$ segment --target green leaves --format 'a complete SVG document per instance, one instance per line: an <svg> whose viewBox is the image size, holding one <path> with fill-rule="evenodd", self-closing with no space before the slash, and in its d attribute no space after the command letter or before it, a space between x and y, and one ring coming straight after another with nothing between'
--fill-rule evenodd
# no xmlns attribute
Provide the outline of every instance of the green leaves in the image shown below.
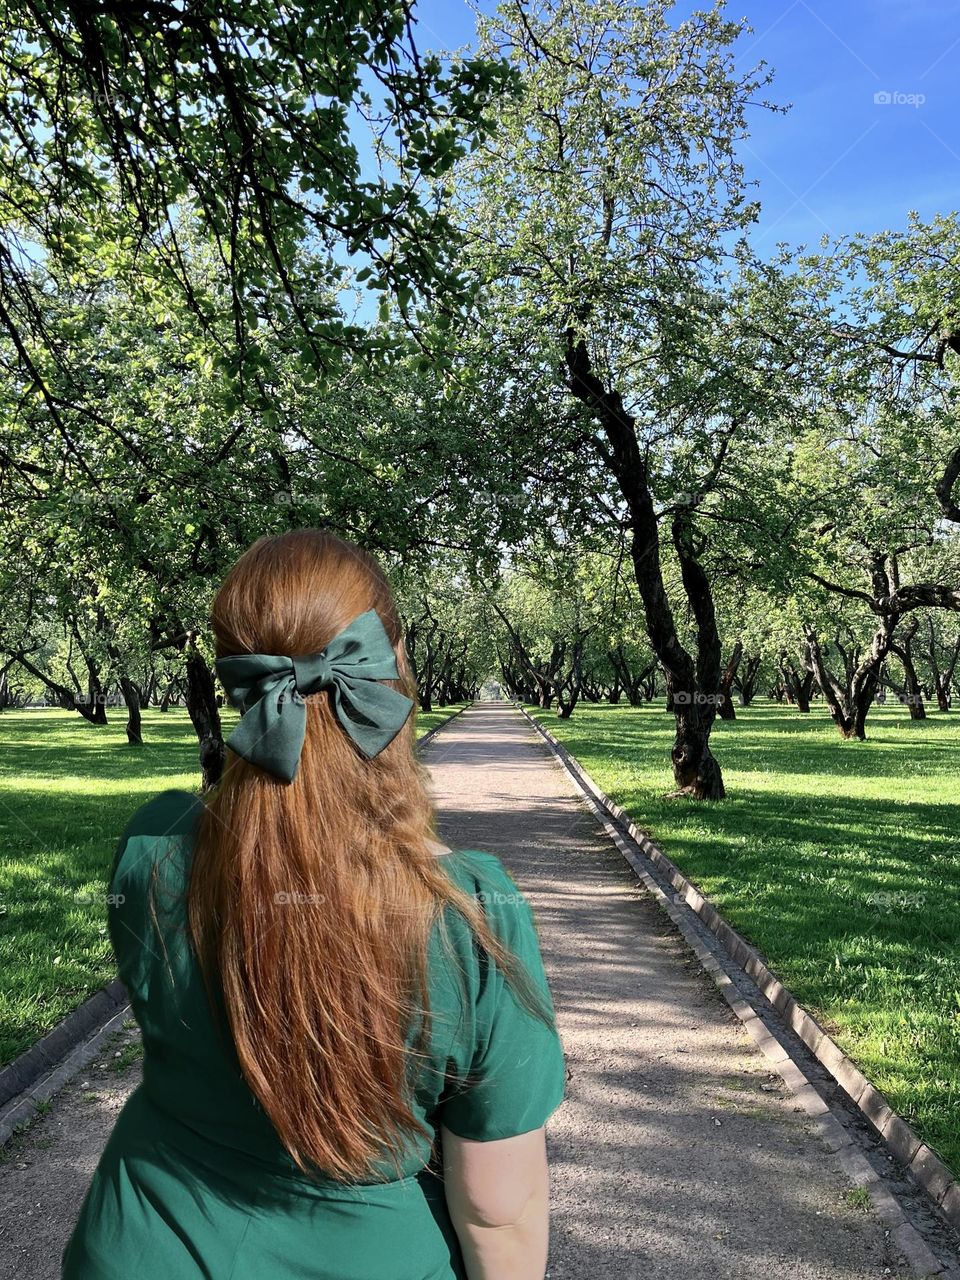
<svg viewBox="0 0 960 1280"><path fill-rule="evenodd" d="M452 165L463 144L484 132L483 109L510 75L492 59L421 57L410 41L407 4L394 0L372 7L359 0L276 6L221 5L215 12L188 4L181 16L133 7L100 12L79 31L70 5L50 6L37 0L8 13L1 60L9 84L30 84L29 100L18 90L0 100L0 213L5 223L24 224L45 252L89 269L95 256L111 275L132 243L151 245L164 281L193 305L183 270L182 211L189 191L195 198L194 217L233 286L227 294L234 324L246 331L250 316L247 293L260 274L266 302L290 309L277 322L295 324L317 341L312 301L318 271L332 285L338 277L337 247L349 239L351 253L370 255L370 287L397 295L402 309L412 297L443 290L448 306L460 305L451 271L457 236L445 210L423 204L416 183ZM379 137L397 137L404 180L379 159L372 172L364 159L367 127ZM330 356L357 339L356 327L340 319L324 338ZM19 285L25 296L33 286L26 271ZM394 251L381 254L385 238Z"/></svg>

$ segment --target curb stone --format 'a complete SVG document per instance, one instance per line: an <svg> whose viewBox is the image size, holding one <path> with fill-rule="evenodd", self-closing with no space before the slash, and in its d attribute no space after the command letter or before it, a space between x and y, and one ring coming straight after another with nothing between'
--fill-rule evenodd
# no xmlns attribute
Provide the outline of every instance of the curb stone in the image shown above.
<svg viewBox="0 0 960 1280"><path fill-rule="evenodd" d="M130 1015L130 1005L123 1005L90 1036L65 1054L54 1068L22 1093L0 1112L0 1147L6 1144L20 1128L34 1117L42 1103L50 1099L89 1063L97 1057L104 1043L113 1037Z"/></svg>
<svg viewBox="0 0 960 1280"><path fill-rule="evenodd" d="M129 1007L126 991L118 977L93 994L62 1020L36 1043L0 1070L0 1115L6 1114L7 1104L27 1092L44 1077L52 1072L86 1039L93 1035L119 1012L124 1012Z"/></svg>
<svg viewBox="0 0 960 1280"><path fill-rule="evenodd" d="M960 1229L960 1186L949 1169L897 1114L833 1040L772 973L757 950L729 926L709 902L645 833L638 830L629 815L605 795L575 757L521 705L513 703L546 743L554 756L575 782L616 847L677 928L765 1058L791 1090L829 1152L836 1154L842 1168L855 1184L866 1188L876 1209L917 1278L960 1275L937 1258L846 1130L771 1028L741 994L724 967L693 927L691 916L698 916L714 935L730 962L750 976L767 1000L846 1093L900 1162L905 1165L955 1231ZM651 873L651 866L667 884Z"/></svg>
<svg viewBox="0 0 960 1280"><path fill-rule="evenodd" d="M70 1078L95 1057L102 1043L118 1030L131 1012L125 987L119 978L115 978L83 1002L36 1043L0 1070L0 1146L4 1145L16 1131L36 1113L38 1106L54 1095ZM431 742L435 736L473 704L469 702L417 740L416 747L418 751Z"/></svg>

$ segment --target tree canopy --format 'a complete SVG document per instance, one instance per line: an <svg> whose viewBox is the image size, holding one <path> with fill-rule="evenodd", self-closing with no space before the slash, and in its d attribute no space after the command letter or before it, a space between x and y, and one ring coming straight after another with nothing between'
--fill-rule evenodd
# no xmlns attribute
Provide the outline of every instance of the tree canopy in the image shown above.
<svg viewBox="0 0 960 1280"><path fill-rule="evenodd" d="M886 693L946 711L955 696L960 600L957 398L959 215L761 258L751 241L759 204L740 160L750 107L778 112L764 64L742 69L743 24L718 5L681 19L662 0L507 0L478 20L476 48L452 56L420 51L413 5L8 5L0 41L0 566L7 608L0 629L0 700L43 696L101 723L109 699L124 701L134 742L143 701L184 700L197 728L206 782L215 781L224 753L205 622L213 586L255 537L295 526L328 525L378 553L396 582L423 704L469 697L492 674L513 694L573 716L581 699L665 700L677 723L671 760L678 793L722 799L722 764L710 749L713 721L766 694L806 710L821 697L843 737L865 737L870 706Z"/></svg>

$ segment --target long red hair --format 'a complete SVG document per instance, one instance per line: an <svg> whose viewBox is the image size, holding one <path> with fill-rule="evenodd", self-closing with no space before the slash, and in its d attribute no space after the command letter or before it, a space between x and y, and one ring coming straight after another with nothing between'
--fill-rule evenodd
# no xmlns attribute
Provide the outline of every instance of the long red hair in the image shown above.
<svg viewBox="0 0 960 1280"><path fill-rule="evenodd" d="M530 1011L550 1019L525 971L491 931L476 897L456 887L428 844L437 838L426 770L416 758L414 715L391 744L372 760L362 756L336 720L326 691L307 697L307 731L297 776L287 784L230 753L223 780L208 796L200 821L188 896L189 930L211 994L221 994L243 1075L299 1169L345 1181L370 1179L374 1164L389 1153L399 1172L405 1140L416 1131L431 1136L411 1111L408 1036L417 1019L414 1055L423 1055L429 1034L428 941L448 905L462 915ZM395 648L400 676L392 685L416 699L393 592L373 556L328 531L308 529L260 539L231 567L211 610L217 656L253 652L294 656L316 653L359 614L375 608Z"/></svg>

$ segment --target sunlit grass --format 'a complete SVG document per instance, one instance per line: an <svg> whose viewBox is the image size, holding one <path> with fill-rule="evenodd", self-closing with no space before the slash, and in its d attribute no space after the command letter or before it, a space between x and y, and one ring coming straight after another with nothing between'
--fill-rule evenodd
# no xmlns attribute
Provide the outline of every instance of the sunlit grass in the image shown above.
<svg viewBox="0 0 960 1280"><path fill-rule="evenodd" d="M48 1031L88 995L116 975L106 927L106 882L118 836L135 808L166 788L197 789L199 782L196 735L184 710L144 712L144 747L128 746L120 711L113 712L109 726L91 726L72 712L38 710L0 713L0 1064L8 1061ZM461 704L417 715L420 736L455 712ZM223 712L225 733L235 724L236 713L228 708Z"/></svg>
<svg viewBox="0 0 960 1280"><path fill-rule="evenodd" d="M674 724L661 705L640 708L579 704L569 722L530 708L581 762L601 787L659 842L668 856L706 893L730 923L756 945L800 1002L817 1015L890 1102L957 1171L960 1163L960 716L933 712L925 722L911 722L901 708L876 708L869 717L867 742L842 742L821 707L807 715L773 704L738 710L737 722L717 722L714 745L724 773L729 799L715 805L665 797L674 788L668 760Z"/></svg>

